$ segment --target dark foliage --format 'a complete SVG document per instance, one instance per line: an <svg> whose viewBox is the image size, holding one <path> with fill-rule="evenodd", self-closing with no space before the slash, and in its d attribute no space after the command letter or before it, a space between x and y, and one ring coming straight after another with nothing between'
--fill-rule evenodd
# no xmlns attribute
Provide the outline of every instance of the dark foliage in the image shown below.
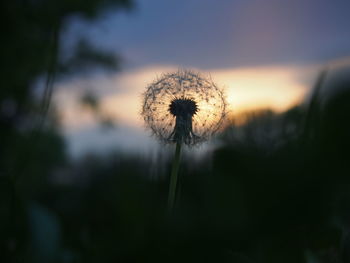
<svg viewBox="0 0 350 263"><path fill-rule="evenodd" d="M117 154L107 158L89 156L74 165L63 165L50 180L26 181L28 191L13 196L10 182L2 184L2 226L3 236L2 242L7 250L7 255L16 254L17 259L29 257L35 262L238 262L310 262L311 258L324 262L349 262L349 229L350 199L349 190L348 145L350 88L346 87L328 99L318 110L311 113L309 108L300 106L281 114L265 111L247 115L244 124L230 126L221 134L222 146L214 151L213 158L196 163L186 156L183 160L178 198L174 214L166 214L166 203L168 184L168 170L156 180L151 180L153 171L148 160ZM56 160L57 156L45 156ZM27 173L39 173L41 169Z"/></svg>

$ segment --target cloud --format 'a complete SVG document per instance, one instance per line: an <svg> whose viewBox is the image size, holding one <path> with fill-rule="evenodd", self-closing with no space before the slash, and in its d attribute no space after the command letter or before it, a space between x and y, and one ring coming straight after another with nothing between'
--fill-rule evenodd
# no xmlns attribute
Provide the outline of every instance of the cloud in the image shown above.
<svg viewBox="0 0 350 263"><path fill-rule="evenodd" d="M348 13L350 2L346 0L295 0L291 1L271 0L252 0L248 1L236 0L224 0L220 1L204 0L184 0L172 2L156 0L139 0L137 10L132 14L107 14L97 24L82 23L78 26L72 27L70 35L74 36L78 33L84 32L90 36L91 41L114 52L120 51L128 62L129 67L142 67L154 64L164 65L168 64L189 67L198 67L203 69L257 66L272 64L288 64L292 63L311 64L350 55L350 37Z"/></svg>

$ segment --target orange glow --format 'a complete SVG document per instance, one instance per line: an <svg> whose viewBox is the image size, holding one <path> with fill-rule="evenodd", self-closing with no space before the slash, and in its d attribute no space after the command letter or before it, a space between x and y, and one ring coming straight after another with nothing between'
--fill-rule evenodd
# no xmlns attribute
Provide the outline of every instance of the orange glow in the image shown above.
<svg viewBox="0 0 350 263"><path fill-rule="evenodd" d="M243 69L231 70L215 71L211 74L217 82L226 87L227 99L231 113L235 115L245 111L268 108L277 112L281 112L301 102L304 97L307 90L306 87L297 81L298 75L298 71L291 68L275 67L271 67L267 68L261 68Z"/></svg>
<svg viewBox="0 0 350 263"><path fill-rule="evenodd" d="M226 91L229 113L235 115L247 111L268 108L278 112L283 111L300 102L307 92L307 88L298 81L301 75L301 71L291 67L260 67L256 68L245 68L218 70L216 69L204 71L204 74L210 74L213 80L218 86L223 87ZM140 116L141 102L141 95L145 88L156 76L160 76L163 72L167 72L177 70L177 67L148 67L133 71L118 74L114 77L94 80L95 81L87 80L92 87L98 87L95 91L102 94L107 90L108 95L102 96L100 100L102 110L111 116L116 118L117 123L139 127L143 127L143 121ZM77 128L81 126L91 125L91 118L87 117L86 113L82 113L82 108L59 99L61 97L70 97L74 96L78 99L77 93L68 94L60 94L72 89L64 88L58 94L59 105L61 104L61 113L63 125L67 128ZM82 85L82 83L75 83L75 85Z"/></svg>

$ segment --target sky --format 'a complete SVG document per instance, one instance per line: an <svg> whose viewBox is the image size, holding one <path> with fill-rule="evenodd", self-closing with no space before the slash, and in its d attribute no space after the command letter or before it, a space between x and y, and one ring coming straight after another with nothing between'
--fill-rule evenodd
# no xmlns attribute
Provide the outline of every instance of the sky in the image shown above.
<svg viewBox="0 0 350 263"><path fill-rule="evenodd" d="M183 0L174 1L153 0L137 0L135 9L130 12L117 12L110 10L102 14L98 21L87 21L79 17L74 17L67 22L64 39L76 40L80 37L86 38L98 47L123 56L123 71L115 74L93 74L57 84L55 99L61 107L62 122L72 155L79 155L86 151L104 151L108 148L121 148L131 152L147 151L156 144L143 128L142 120L139 115L143 91L150 82L162 73L176 70L180 68L190 68L212 77L215 82L226 90L230 112L237 114L243 111L268 107L278 111L283 111L301 101L309 91L318 71L327 63L350 56L350 22L348 15L350 8L350 1L344 0ZM99 96L102 109L115 119L118 124L115 130L107 134L99 129L93 116L85 111L77 103L78 97L89 88Z"/></svg>

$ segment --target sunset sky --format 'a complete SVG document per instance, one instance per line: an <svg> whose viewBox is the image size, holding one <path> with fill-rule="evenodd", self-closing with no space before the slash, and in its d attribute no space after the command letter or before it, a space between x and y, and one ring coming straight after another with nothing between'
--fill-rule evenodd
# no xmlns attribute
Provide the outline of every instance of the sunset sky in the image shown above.
<svg viewBox="0 0 350 263"><path fill-rule="evenodd" d="M313 82L318 71L325 64L350 55L350 35L348 13L350 9L350 2L346 0L229 0L181 0L175 1L153 0L137 0L135 9L128 13L115 13L112 9L102 15L98 21L88 22L80 18L72 18L66 26L65 38L69 44L81 37L87 38L96 46L121 55L124 60L123 71L115 74L92 74L88 77L76 78L71 81L57 84L55 99L63 105L60 110L64 129L72 154L76 155L87 150L102 151L109 147L135 151L146 150L154 144L144 129L139 115L142 91L152 80L163 73L181 68L189 68L211 76L214 82L226 89L230 112L234 115L246 110L261 108L271 108L277 111L283 111L303 100ZM78 99L85 90L92 90L99 96L102 109L115 119L118 125L113 131L103 132L96 125L94 118L77 104Z"/></svg>

